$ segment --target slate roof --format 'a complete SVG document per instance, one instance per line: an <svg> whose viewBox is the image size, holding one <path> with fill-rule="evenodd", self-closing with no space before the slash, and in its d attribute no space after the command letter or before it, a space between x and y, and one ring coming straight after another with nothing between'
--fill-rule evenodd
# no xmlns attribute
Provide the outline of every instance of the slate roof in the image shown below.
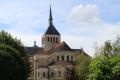
<svg viewBox="0 0 120 80"><path fill-rule="evenodd" d="M39 51L43 51L43 48L39 47L24 47L26 53L30 56L34 55Z"/></svg>
<svg viewBox="0 0 120 80"><path fill-rule="evenodd" d="M47 34L56 35L60 35L60 34L55 27L51 24L51 26L50 24L46 32L44 33Z"/></svg>

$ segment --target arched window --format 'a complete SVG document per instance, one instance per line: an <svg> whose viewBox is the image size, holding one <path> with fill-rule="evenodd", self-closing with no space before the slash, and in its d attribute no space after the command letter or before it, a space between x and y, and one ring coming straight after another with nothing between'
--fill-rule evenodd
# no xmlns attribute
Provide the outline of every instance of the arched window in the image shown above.
<svg viewBox="0 0 120 80"><path fill-rule="evenodd" d="M45 79L45 72L43 72L43 76Z"/></svg>
<svg viewBox="0 0 120 80"><path fill-rule="evenodd" d="M64 56L62 56L62 61L64 61Z"/></svg>
<svg viewBox="0 0 120 80"><path fill-rule="evenodd" d="M67 61L69 61L69 56L67 56Z"/></svg>
<svg viewBox="0 0 120 80"><path fill-rule="evenodd" d="M59 56L57 56L57 61L59 61Z"/></svg>

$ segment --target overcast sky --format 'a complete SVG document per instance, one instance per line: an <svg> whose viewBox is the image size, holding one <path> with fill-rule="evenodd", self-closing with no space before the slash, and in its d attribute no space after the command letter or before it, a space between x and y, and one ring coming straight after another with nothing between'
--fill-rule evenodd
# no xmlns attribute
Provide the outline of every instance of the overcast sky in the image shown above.
<svg viewBox="0 0 120 80"><path fill-rule="evenodd" d="M94 43L98 42L96 43L99 45L103 44L105 40L114 40L116 37L120 32L120 0L52 0L51 5L52 3L52 9L54 21L54 24L58 31L61 33L62 41L65 41L71 48L75 48L80 49L81 45L85 51L92 56L93 56L94 52ZM44 33L46 30L48 26L48 20L49 12L50 0L0 0L0 30L4 30L11 33L14 37L17 36L23 42L25 46L33 46L33 42L36 41L38 46L41 46L41 37Z"/></svg>

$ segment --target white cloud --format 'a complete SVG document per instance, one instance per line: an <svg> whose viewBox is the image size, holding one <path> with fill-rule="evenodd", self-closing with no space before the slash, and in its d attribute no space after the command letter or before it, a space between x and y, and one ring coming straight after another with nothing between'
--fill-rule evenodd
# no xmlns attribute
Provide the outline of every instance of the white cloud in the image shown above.
<svg viewBox="0 0 120 80"><path fill-rule="evenodd" d="M80 4L80 5L74 7L71 11L69 15L69 20L74 22L85 23L94 23L99 22L99 20L98 15L99 17L98 11L98 7L96 5L92 5L90 4L84 5Z"/></svg>
<svg viewBox="0 0 120 80"><path fill-rule="evenodd" d="M24 32L24 33L29 32L28 34L29 34L35 30L37 28L41 28L39 27L44 28L39 25L42 23L44 24L44 20L45 21L43 17L46 15L43 16L43 12L41 12L42 10L45 11L42 9L38 9L44 6L45 5L47 4L39 4L41 1L41 0L35 0L37 1L29 0L19 0L15 1L13 0L9 1L5 0L6 1L0 1L0 23L5 24L15 25L9 28L9 29L13 31ZM7 28L3 28L6 30L7 30ZM42 1L42 2L46 2L44 1Z"/></svg>
<svg viewBox="0 0 120 80"><path fill-rule="evenodd" d="M80 46L82 45L85 49L88 54L92 56L93 56L94 52L94 48L92 47L94 44L94 42L97 42L99 46L100 45L102 44L107 40L114 40L116 38L117 34L120 34L120 24L118 23L113 23L115 24L105 22L100 18L99 13L98 7L95 5L87 4L89 5L84 5L80 4L80 5L73 7L70 12L68 17L69 21L72 25L73 25L75 26L71 26L70 25L69 30L73 33L69 35L69 36L71 35L71 37L68 38L68 43L70 43L71 46L75 47L75 44L82 44L77 46L81 47ZM70 39L70 38L75 39L69 42ZM76 37L73 36L72 35L76 35Z"/></svg>

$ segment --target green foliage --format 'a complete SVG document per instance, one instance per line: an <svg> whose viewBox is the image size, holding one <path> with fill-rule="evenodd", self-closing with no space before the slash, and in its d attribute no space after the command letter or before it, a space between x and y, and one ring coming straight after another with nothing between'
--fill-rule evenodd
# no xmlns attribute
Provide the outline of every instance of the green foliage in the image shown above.
<svg viewBox="0 0 120 80"><path fill-rule="evenodd" d="M24 50L24 48L21 42L17 38L13 38L10 34L4 31L1 31L0 34L0 79L3 80L26 80L29 75L30 69L29 65L28 58Z"/></svg>
<svg viewBox="0 0 120 80"><path fill-rule="evenodd" d="M120 55L116 56L110 59L111 63L112 76L112 80L120 80Z"/></svg>
<svg viewBox="0 0 120 80"><path fill-rule="evenodd" d="M79 55L77 55L76 64L77 64L75 68L75 74L78 79L79 80L86 80L89 68L88 70L88 67L91 60L91 58L83 54Z"/></svg>
<svg viewBox="0 0 120 80"><path fill-rule="evenodd" d="M89 67L89 76L88 80L120 80L120 54L119 56L115 56L111 58L105 56L101 56L97 57L91 61L91 63Z"/></svg>
<svg viewBox="0 0 120 80"><path fill-rule="evenodd" d="M17 50L21 53L21 56L26 56L23 45L20 40L16 39L18 38L13 38L10 34L4 31L1 31L0 34L0 44L8 45Z"/></svg>
<svg viewBox="0 0 120 80"><path fill-rule="evenodd" d="M108 58L109 57L101 56L99 57L98 57L92 60L90 65L89 68L89 79L87 80L110 80L110 77L111 69L109 65L110 65L110 62Z"/></svg>
<svg viewBox="0 0 120 80"><path fill-rule="evenodd" d="M19 59L20 53L19 55L18 51L15 50L9 46L5 45L0 45L0 79L3 80L20 80L22 76L21 75L22 75L21 70L20 64L21 65L22 65L22 61ZM19 75L17 75L18 73Z"/></svg>
<svg viewBox="0 0 120 80"><path fill-rule="evenodd" d="M98 55L91 61L89 68L89 73L88 80L120 80L120 37L116 37L118 38L116 40L112 42L110 41L106 41L104 45L101 47L96 49L98 50L96 51Z"/></svg>

